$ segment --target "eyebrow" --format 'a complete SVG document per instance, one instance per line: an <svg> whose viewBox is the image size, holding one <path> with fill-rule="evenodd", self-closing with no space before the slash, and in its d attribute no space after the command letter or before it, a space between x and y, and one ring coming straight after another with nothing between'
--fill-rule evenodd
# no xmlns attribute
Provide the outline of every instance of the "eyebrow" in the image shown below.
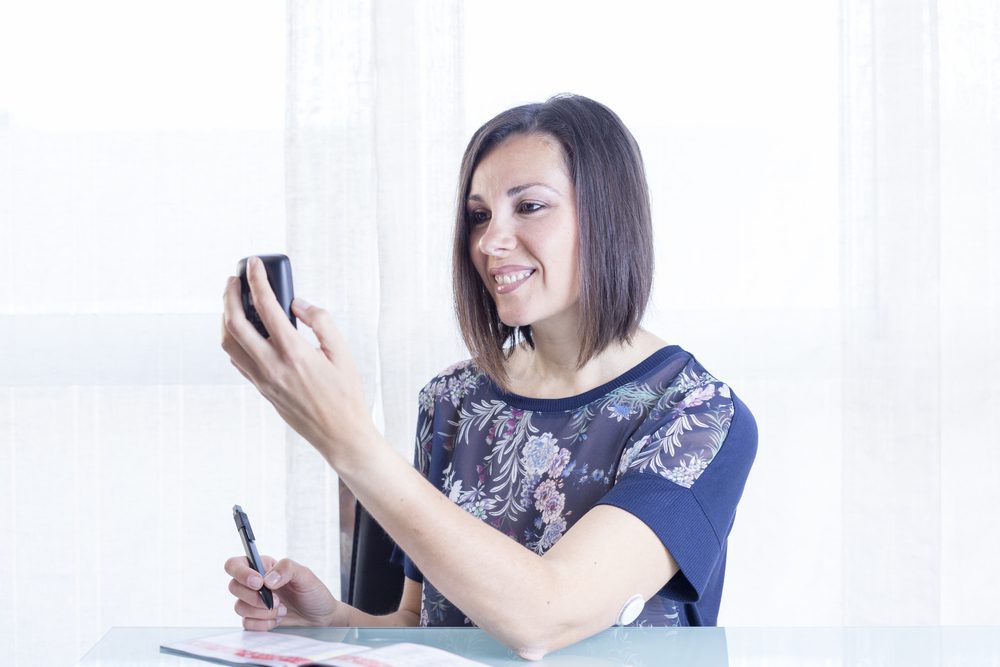
<svg viewBox="0 0 1000 667"><path fill-rule="evenodd" d="M538 182L533 182L515 186L509 189L506 194L508 198L513 197L525 190L532 187L539 186L547 189L561 196L560 192L554 188L544 183ZM473 201L484 202L485 200L479 194L473 194L468 197L468 201Z"/></svg>

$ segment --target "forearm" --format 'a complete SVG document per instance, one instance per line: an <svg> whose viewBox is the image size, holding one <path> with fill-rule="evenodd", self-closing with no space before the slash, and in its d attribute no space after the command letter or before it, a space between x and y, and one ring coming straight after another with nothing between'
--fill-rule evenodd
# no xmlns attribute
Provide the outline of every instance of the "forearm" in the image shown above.
<svg viewBox="0 0 1000 667"><path fill-rule="evenodd" d="M330 462L365 507L419 567L427 580L478 625L514 648L531 647L541 634L564 645L600 629L579 626L580 605L574 606L566 587L559 587L559 571L545 560L461 509L431 485L407 462L393 452L377 435L359 451L364 455L344 456ZM558 641L565 634L566 642Z"/></svg>
<svg viewBox="0 0 1000 667"><path fill-rule="evenodd" d="M413 627L419 625L419 616L414 612L407 610L402 610L383 615L372 615L351 606L349 613L347 627Z"/></svg>

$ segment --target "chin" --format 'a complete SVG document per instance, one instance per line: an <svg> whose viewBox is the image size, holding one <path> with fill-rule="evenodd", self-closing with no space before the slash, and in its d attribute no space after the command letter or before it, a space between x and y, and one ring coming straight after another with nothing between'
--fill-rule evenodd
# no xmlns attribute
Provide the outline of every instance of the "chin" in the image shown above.
<svg viewBox="0 0 1000 667"><path fill-rule="evenodd" d="M531 324L533 320L523 314L503 313L498 313L498 316L501 322L505 325L513 328L532 325Z"/></svg>

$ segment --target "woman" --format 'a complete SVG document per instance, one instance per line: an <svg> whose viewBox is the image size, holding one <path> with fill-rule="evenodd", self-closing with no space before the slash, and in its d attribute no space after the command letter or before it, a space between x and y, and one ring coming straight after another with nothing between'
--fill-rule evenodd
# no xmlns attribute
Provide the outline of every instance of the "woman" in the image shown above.
<svg viewBox="0 0 1000 667"><path fill-rule="evenodd" d="M462 162L454 251L454 285L458 320L473 359L442 372L421 391L414 467L395 455L367 415L357 372L329 313L296 298L294 314L315 332L321 348L311 348L282 315L258 263L249 268L249 282L271 339L261 338L242 314L237 278L230 278L225 295L223 346L236 366L273 403L283 418L318 450L402 549L406 578L398 612L375 618L336 600L309 569L290 560L268 561L265 581L240 556L226 561L237 610L246 629L267 630L277 625L478 625L526 658L537 658L615 624L678 625L715 624L721 595L728 533L757 446L754 418L729 387L709 374L691 355L639 327L650 290L653 260L648 194L640 153L630 133L611 110L587 98L566 95L504 112L476 131ZM266 610L256 593L264 583L276 593L275 610Z"/></svg>

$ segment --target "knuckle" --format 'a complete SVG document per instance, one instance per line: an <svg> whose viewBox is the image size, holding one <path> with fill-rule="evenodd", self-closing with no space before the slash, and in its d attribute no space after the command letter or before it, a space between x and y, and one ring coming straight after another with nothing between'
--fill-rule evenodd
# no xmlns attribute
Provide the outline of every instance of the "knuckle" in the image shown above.
<svg viewBox="0 0 1000 667"><path fill-rule="evenodd" d="M277 384L270 378L265 378L258 380L257 385L258 389L264 396L267 400L272 401L280 394L280 390Z"/></svg>
<svg viewBox="0 0 1000 667"><path fill-rule="evenodd" d="M270 379L270 383L273 389L277 392L283 391L287 387L291 386L294 375L293 369L285 365L277 371L273 373Z"/></svg>
<svg viewBox="0 0 1000 667"><path fill-rule="evenodd" d="M299 346L294 346L294 347L286 351L285 354L286 361L291 368L299 375L307 366L307 357Z"/></svg>

